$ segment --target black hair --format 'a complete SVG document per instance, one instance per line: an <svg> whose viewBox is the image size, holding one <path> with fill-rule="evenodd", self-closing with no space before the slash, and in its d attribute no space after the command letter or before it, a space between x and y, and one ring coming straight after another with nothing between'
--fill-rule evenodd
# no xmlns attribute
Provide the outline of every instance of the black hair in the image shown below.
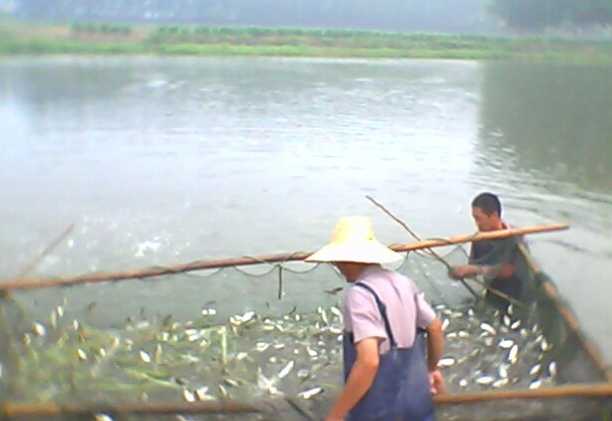
<svg viewBox="0 0 612 421"><path fill-rule="evenodd" d="M477 207L481 209L485 214L490 215L496 212L500 218L501 217L502 211L501 204L499 198L494 194L487 192L485 192L478 195L473 199L472 203L472 207Z"/></svg>

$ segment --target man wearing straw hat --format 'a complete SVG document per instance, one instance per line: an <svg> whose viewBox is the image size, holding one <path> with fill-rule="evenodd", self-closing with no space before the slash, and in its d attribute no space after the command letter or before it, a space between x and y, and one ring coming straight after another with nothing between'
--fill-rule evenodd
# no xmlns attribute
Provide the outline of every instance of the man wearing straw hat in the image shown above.
<svg viewBox="0 0 612 421"><path fill-rule="evenodd" d="M376 241L369 219L364 217L346 217L340 219L333 232L330 243L305 260L313 262L326 262L334 264L351 285L346 292L344 306L345 331L343 341L345 386L325 421L347 420L352 421L429 421L435 419L431 394L441 392L443 388L443 379L436 366L443 351L443 337L441 325L430 305L426 302L413 281L395 272L382 268L381 264L399 261L402 256ZM423 341L423 329L428 332L427 358Z"/></svg>

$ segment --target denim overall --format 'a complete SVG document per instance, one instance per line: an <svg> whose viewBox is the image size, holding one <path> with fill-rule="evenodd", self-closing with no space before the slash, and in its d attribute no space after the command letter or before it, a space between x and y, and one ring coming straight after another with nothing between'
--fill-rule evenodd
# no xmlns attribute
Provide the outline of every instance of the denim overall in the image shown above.
<svg viewBox="0 0 612 421"><path fill-rule="evenodd" d="M369 390L350 412L346 419L348 421L433 421L435 417L428 373L425 360L425 346L423 333L417 330L414 345L410 348L398 348L387 316L385 304L381 300L373 289L366 284L357 282L353 285L367 289L374 297L384 322L386 333L390 342L390 349L387 353L380 355L378 370L374 381ZM343 339L344 374L346 382L352 367L356 360L357 354L353 339L353 334L345 332Z"/></svg>

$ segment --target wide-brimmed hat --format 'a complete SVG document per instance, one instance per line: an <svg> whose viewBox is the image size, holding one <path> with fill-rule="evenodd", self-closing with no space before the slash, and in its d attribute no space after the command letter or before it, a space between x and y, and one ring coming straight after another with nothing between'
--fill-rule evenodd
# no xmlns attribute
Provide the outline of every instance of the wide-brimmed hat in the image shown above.
<svg viewBox="0 0 612 421"><path fill-rule="evenodd" d="M394 262L402 259L402 255L395 252L376 240L369 218L358 216L342 217L337 224L332 234L330 242L318 251L309 256L305 261L314 262L338 262L375 263L381 264Z"/></svg>

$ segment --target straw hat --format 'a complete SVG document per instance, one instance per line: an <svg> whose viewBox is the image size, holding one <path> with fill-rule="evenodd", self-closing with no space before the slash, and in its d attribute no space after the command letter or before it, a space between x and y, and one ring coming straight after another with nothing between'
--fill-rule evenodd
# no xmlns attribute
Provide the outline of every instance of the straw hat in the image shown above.
<svg viewBox="0 0 612 421"><path fill-rule="evenodd" d="M304 260L311 262L339 262L376 263L390 263L402 259L402 255L393 251L376 240L374 234L370 220L366 217L353 216L351 217L344 217L339 220L332 234L330 242L318 251L314 253Z"/></svg>

